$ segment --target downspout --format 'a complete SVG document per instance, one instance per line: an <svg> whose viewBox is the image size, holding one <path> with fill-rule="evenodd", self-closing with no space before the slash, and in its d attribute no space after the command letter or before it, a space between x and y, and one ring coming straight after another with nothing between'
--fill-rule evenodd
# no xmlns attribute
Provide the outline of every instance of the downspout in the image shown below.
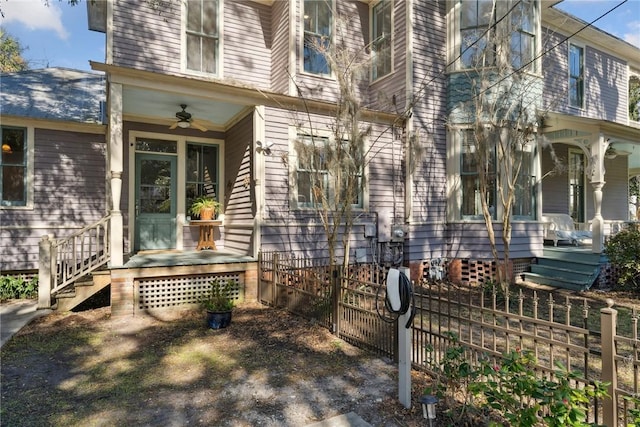
<svg viewBox="0 0 640 427"><path fill-rule="evenodd" d="M254 137L252 153L254 168L253 182L255 203L255 210L253 232L252 256L257 257L261 249L261 239L262 227L264 220L265 194L264 181L265 183L265 157L266 151L263 149L259 150L257 146L266 147L265 116L265 106L255 106L253 116L253 123Z"/></svg>
<svg viewBox="0 0 640 427"><path fill-rule="evenodd" d="M405 178L405 206L404 219L405 223L410 224L412 219L413 205L412 193L413 183L413 173L416 171L411 171L409 166L412 164L412 151L410 148L410 140L413 134L413 117L410 113L413 109L413 98L414 94L413 87L413 36L414 16L413 12L414 0L409 0L405 2L406 8L406 54L405 69L406 67L405 82L405 116L409 115L409 118L404 120L404 130L405 168L406 177Z"/></svg>

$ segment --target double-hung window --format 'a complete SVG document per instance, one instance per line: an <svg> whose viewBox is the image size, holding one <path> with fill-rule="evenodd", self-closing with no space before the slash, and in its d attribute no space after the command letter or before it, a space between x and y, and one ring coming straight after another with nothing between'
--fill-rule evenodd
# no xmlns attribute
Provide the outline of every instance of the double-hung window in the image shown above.
<svg viewBox="0 0 640 427"><path fill-rule="evenodd" d="M523 68L529 71L536 71L535 65L536 39L535 35L536 21L536 2L532 0L521 0L515 6L511 13L511 23L512 27L511 38L511 65L517 70Z"/></svg>
<svg viewBox="0 0 640 427"><path fill-rule="evenodd" d="M521 161L520 170L515 183L514 194L514 198L512 212L512 217L516 219L531 219L535 218L535 176L533 176L533 155L531 151L531 147L528 145L517 152L516 156L521 156Z"/></svg>
<svg viewBox="0 0 640 427"><path fill-rule="evenodd" d="M484 197L486 201L493 218L496 219L496 163L495 148L491 147L483 147L475 142L475 133L471 130L467 130L462 132L460 176L461 180L462 198L461 215L463 219L481 219L483 214L482 207L482 198ZM482 167L485 176L486 190L482 190L482 180L479 167ZM483 154L479 150L484 150Z"/></svg>
<svg viewBox="0 0 640 427"><path fill-rule="evenodd" d="M27 130L24 128L1 126L1 132L2 150L0 164L0 198L1 206L26 206L27 202Z"/></svg>
<svg viewBox="0 0 640 427"><path fill-rule="evenodd" d="M570 106L574 107L583 108L584 106L584 48L570 43L569 48L569 100Z"/></svg>
<svg viewBox="0 0 640 427"><path fill-rule="evenodd" d="M218 145L213 145L187 143L186 170L186 206L190 206L196 198L203 196L212 197L219 201L219 188Z"/></svg>
<svg viewBox="0 0 640 427"><path fill-rule="evenodd" d="M471 68L492 65L494 56L493 53L486 50L490 48L488 40L489 29L493 24L495 20L495 4L494 0L462 0L460 6L460 60L462 68Z"/></svg>
<svg viewBox="0 0 640 427"><path fill-rule="evenodd" d="M213 74L219 74L220 50L220 25L219 21L220 15L219 4L219 0L190 0L186 2L187 11L186 34L186 66L188 70L204 73Z"/></svg>
<svg viewBox="0 0 640 427"><path fill-rule="evenodd" d="M295 154L297 158L295 175L296 183L296 202L298 207L317 207L323 205L333 206L342 204L346 201L350 201L351 207L363 208L363 176L362 171L364 167L363 159L356 159L354 163L346 162L355 165L355 170L344 170L339 159L359 157L359 154L347 153L350 147L348 141L343 141L339 148L328 137L313 137L309 135L298 135L298 141Z"/></svg>
<svg viewBox="0 0 640 427"><path fill-rule="evenodd" d="M391 0L382 0L372 8L372 41L371 45L372 61L372 81L391 73L392 68L392 10L393 5Z"/></svg>
<svg viewBox="0 0 640 427"><path fill-rule="evenodd" d="M322 204L323 200L327 201L329 198L329 174L326 157L329 141L327 137L313 137L304 135L299 137L301 141L297 148L297 203L299 207L312 207Z"/></svg>
<svg viewBox="0 0 640 427"><path fill-rule="evenodd" d="M304 71L310 73L322 75L329 75L331 72L330 66L324 53L329 47L331 43L332 31L332 13L331 4L332 0L304 0L303 4L304 28L304 42L303 51Z"/></svg>

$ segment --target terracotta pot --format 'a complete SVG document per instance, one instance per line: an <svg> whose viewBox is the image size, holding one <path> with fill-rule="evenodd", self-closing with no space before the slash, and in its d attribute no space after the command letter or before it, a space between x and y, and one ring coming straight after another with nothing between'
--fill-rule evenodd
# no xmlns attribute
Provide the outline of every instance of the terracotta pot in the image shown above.
<svg viewBox="0 0 640 427"><path fill-rule="evenodd" d="M201 210L200 215L200 219L203 220L212 220L213 218L214 213L214 209L210 208L205 208Z"/></svg>

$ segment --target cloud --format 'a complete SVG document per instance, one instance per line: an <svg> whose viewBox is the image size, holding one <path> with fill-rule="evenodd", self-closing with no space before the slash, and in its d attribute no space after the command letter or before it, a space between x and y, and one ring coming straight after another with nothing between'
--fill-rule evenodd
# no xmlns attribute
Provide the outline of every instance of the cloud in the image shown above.
<svg viewBox="0 0 640 427"><path fill-rule="evenodd" d="M41 30L48 31L54 31L60 39L65 40L69 37L69 33L62 24L62 11L55 2L49 2L49 6L45 5L42 0L13 0L2 2L2 10L4 14L3 24L17 22L22 24L31 31L37 31Z"/></svg>
<svg viewBox="0 0 640 427"><path fill-rule="evenodd" d="M640 21L633 21L626 24L630 32L624 34L623 37L624 40L637 47L640 48Z"/></svg>

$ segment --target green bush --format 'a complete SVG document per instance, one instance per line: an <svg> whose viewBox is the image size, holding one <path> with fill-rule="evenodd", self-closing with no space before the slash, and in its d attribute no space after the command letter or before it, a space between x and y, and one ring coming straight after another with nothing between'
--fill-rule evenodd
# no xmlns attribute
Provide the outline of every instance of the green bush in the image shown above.
<svg viewBox="0 0 640 427"><path fill-rule="evenodd" d="M38 280L37 275L30 280L21 277L7 276L0 276L0 302L9 299L28 299L37 298L38 288Z"/></svg>
<svg viewBox="0 0 640 427"><path fill-rule="evenodd" d="M605 244L605 252L609 260L618 270L620 274L617 282L618 288L638 292L640 291L640 227L636 224L630 224L627 228L612 236Z"/></svg>

